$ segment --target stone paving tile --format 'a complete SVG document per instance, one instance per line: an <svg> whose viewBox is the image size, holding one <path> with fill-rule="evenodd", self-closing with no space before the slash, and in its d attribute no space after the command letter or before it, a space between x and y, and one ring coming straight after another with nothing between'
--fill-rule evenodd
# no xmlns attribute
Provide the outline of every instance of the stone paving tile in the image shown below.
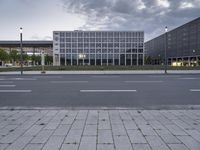
<svg viewBox="0 0 200 150"><path fill-rule="evenodd" d="M26 150L41 150L44 144L30 144L26 145L27 146L23 149Z"/></svg>
<svg viewBox="0 0 200 150"><path fill-rule="evenodd" d="M23 136L21 137L20 137L13 143L6 148L6 150L21 150L30 142L33 137L31 136Z"/></svg>
<svg viewBox="0 0 200 150"><path fill-rule="evenodd" d="M97 144L97 150L114 150L114 145L112 144Z"/></svg>
<svg viewBox="0 0 200 150"><path fill-rule="evenodd" d="M92 136L97 136L97 125L86 125L84 130L83 135Z"/></svg>
<svg viewBox="0 0 200 150"><path fill-rule="evenodd" d="M139 128L137 127L136 123L132 120L124 120L123 122L126 129L131 129L135 130Z"/></svg>
<svg viewBox="0 0 200 150"><path fill-rule="evenodd" d="M112 129L113 135L127 135L126 131L123 125L124 124L112 124L111 127L112 125Z"/></svg>
<svg viewBox="0 0 200 150"><path fill-rule="evenodd" d="M196 130L186 130L187 133L192 137L199 142L200 142L200 132Z"/></svg>
<svg viewBox="0 0 200 150"><path fill-rule="evenodd" d="M150 146L147 144L132 144L134 149L135 150L151 150Z"/></svg>
<svg viewBox="0 0 200 150"><path fill-rule="evenodd" d="M43 131L39 132L40 133L35 136L37 137L33 137L35 138L30 142L33 143L42 143L40 144L45 143L46 143L46 142L51 135L52 135L53 131L54 130L41 130Z"/></svg>
<svg viewBox="0 0 200 150"><path fill-rule="evenodd" d="M50 150L59 149L63 150L67 149L74 150L88 150L92 149L97 150L142 150L187 150L200 150L200 110L39 110L17 110L13 111L3 110L0 113L0 150L37 150L46 149Z"/></svg>
<svg viewBox="0 0 200 150"><path fill-rule="evenodd" d="M100 120L99 122L98 129L111 129L110 122L109 120Z"/></svg>
<svg viewBox="0 0 200 150"><path fill-rule="evenodd" d="M5 150L6 148L6 146L7 148L9 144L0 144L0 150Z"/></svg>
<svg viewBox="0 0 200 150"><path fill-rule="evenodd" d="M147 141L146 141L144 136L142 134L140 130L127 130L128 135L130 139L131 143L147 143Z"/></svg>
<svg viewBox="0 0 200 150"><path fill-rule="evenodd" d="M170 150L166 144L166 143L163 142L160 138L161 137L155 136L146 136L147 141L151 147L152 149L153 150Z"/></svg>
<svg viewBox="0 0 200 150"><path fill-rule="evenodd" d="M81 136L82 134L82 130L70 130L66 138L65 139L64 143L69 144L75 144L80 143Z"/></svg>
<svg viewBox="0 0 200 150"><path fill-rule="evenodd" d="M45 145L42 149L43 150L59 150L60 149L64 139L64 136L51 136Z"/></svg>
<svg viewBox="0 0 200 150"><path fill-rule="evenodd" d="M78 150L78 146L80 145L77 144L63 144L61 148L61 150Z"/></svg>
<svg viewBox="0 0 200 150"><path fill-rule="evenodd" d="M187 146L190 150L200 150L200 143L195 140L190 136L177 136L178 139L182 141L181 142Z"/></svg>
<svg viewBox="0 0 200 150"><path fill-rule="evenodd" d="M169 144L169 146L171 149L172 150L190 150L183 144Z"/></svg>
<svg viewBox="0 0 200 150"><path fill-rule="evenodd" d="M177 143L181 143L180 140L179 140L167 130L156 130L157 134L162 138L164 142L170 144Z"/></svg>
<svg viewBox="0 0 200 150"><path fill-rule="evenodd" d="M113 139L111 130L98 130L98 141L96 142L103 144L108 144L113 143Z"/></svg>
<svg viewBox="0 0 200 150"><path fill-rule="evenodd" d="M79 150L96 150L96 145L97 145L96 141L96 139L97 141L96 136L83 136L81 139L81 144L80 142Z"/></svg>
<svg viewBox="0 0 200 150"><path fill-rule="evenodd" d="M133 150L132 146L128 138L128 136L114 136L114 142L116 149L117 150Z"/></svg>
<svg viewBox="0 0 200 150"><path fill-rule="evenodd" d="M177 126L173 124L171 125L165 125L166 129L167 127L168 129L172 134L177 136L180 135L188 135L184 130Z"/></svg>
<svg viewBox="0 0 200 150"><path fill-rule="evenodd" d="M38 125L36 124L34 125L30 128L23 134L26 136L34 136L38 134L39 132L39 130L40 132L43 127L42 125Z"/></svg>
<svg viewBox="0 0 200 150"><path fill-rule="evenodd" d="M54 135L62 136L66 136L68 134L70 127L70 125L62 125L62 124L58 126L57 129L56 128L53 134Z"/></svg>
<svg viewBox="0 0 200 150"><path fill-rule="evenodd" d="M0 143L12 143L18 138L26 131L24 130L19 130L15 129L15 130L11 132L0 140Z"/></svg>

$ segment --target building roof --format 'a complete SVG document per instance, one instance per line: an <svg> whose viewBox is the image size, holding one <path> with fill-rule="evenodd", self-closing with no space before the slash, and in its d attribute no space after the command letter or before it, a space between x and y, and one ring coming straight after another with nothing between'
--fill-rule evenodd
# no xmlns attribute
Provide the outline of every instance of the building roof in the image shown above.
<svg viewBox="0 0 200 150"><path fill-rule="evenodd" d="M34 48L41 47L53 47L53 41L23 41L23 47L36 47ZM8 48L16 47L20 47L20 41L0 41L0 47L10 47Z"/></svg>

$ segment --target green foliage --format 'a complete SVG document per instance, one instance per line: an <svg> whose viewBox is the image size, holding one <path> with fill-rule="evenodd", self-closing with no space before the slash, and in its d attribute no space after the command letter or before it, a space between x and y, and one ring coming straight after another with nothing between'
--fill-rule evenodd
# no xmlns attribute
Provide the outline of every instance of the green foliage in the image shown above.
<svg viewBox="0 0 200 150"><path fill-rule="evenodd" d="M10 61L15 61L13 62L18 61L19 61L20 57L20 55L19 55L17 50L12 50L9 55L11 57L8 57L12 60Z"/></svg>
<svg viewBox="0 0 200 150"><path fill-rule="evenodd" d="M1 61L5 61L9 60L9 55L5 50L1 49L0 50L0 59Z"/></svg>

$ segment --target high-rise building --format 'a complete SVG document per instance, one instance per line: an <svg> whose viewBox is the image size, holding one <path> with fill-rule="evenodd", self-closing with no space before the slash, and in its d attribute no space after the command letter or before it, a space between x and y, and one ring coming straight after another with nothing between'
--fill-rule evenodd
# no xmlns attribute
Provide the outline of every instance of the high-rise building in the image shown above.
<svg viewBox="0 0 200 150"><path fill-rule="evenodd" d="M128 66L135 65L144 65L144 31L81 31L77 30L75 31L53 31L53 51L54 65L100 65L125 65L123 66L130 65Z"/></svg>

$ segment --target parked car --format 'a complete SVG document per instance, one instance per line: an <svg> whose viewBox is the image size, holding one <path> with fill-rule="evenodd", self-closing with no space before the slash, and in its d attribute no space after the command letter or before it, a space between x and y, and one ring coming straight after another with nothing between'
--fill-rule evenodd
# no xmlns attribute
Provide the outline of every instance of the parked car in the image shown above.
<svg viewBox="0 0 200 150"><path fill-rule="evenodd" d="M10 63L6 63L5 66L8 67L12 67L14 65Z"/></svg>

